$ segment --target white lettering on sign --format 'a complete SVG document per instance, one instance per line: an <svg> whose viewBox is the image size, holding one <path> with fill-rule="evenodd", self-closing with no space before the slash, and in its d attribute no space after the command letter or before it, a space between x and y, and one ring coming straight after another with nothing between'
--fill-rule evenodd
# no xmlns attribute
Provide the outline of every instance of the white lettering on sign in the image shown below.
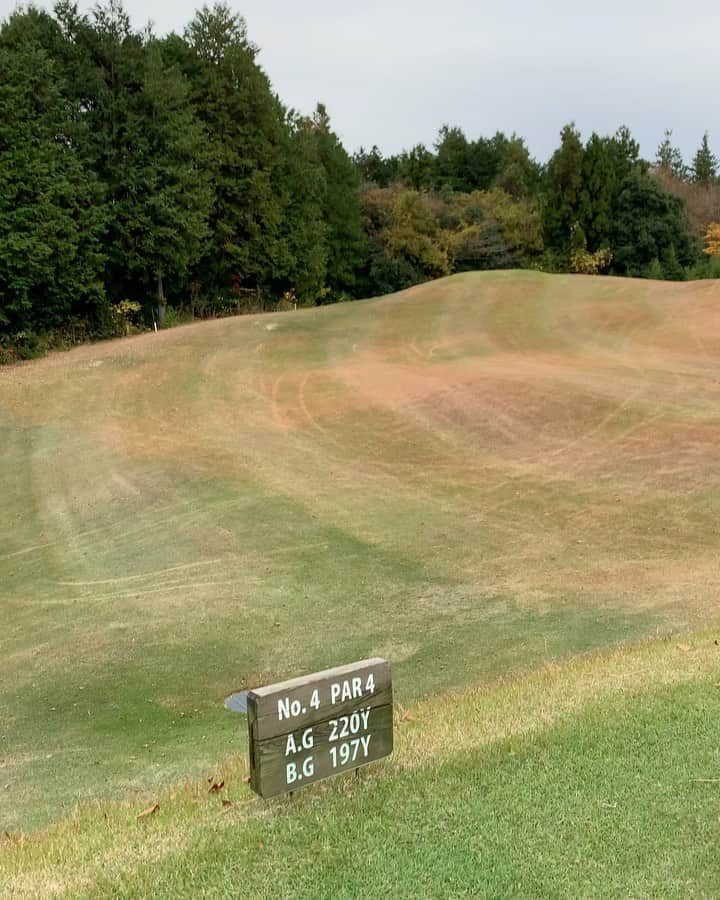
<svg viewBox="0 0 720 900"><path fill-rule="evenodd" d="M364 682L362 677L357 676L330 684L330 701L333 705L361 698L375 692L375 681L373 673L369 673ZM277 700L278 721L307 715L309 709L303 705L299 699L286 696ZM317 688L312 691L309 707L315 710L319 709L321 705L321 697Z"/></svg>
<svg viewBox="0 0 720 900"><path fill-rule="evenodd" d="M298 766L295 762L290 762L286 764L286 784L290 785L305 778L309 778L313 776L314 772L314 760L313 756L309 756L303 761L300 772Z"/></svg>
<svg viewBox="0 0 720 900"><path fill-rule="evenodd" d="M367 730L370 712L370 707L368 707L346 716L342 716L335 720L330 720L329 724L331 729L330 732L329 741L336 741L352 734L356 734L361 730Z"/></svg>
<svg viewBox="0 0 720 900"><path fill-rule="evenodd" d="M370 743L372 736L370 733L362 736L329 748L330 757L333 768L346 765L350 762L354 762L359 758L364 759L368 757Z"/></svg>
<svg viewBox="0 0 720 900"><path fill-rule="evenodd" d="M363 686L362 678L358 676L338 682L332 683L330 687L330 702L334 704L351 700L361 698L366 694L372 694L375 688L374 677L370 672Z"/></svg>
<svg viewBox="0 0 720 900"><path fill-rule="evenodd" d="M286 744L285 755L294 754L304 749L312 749L314 742L312 728L308 728L303 732L299 744L296 740L293 734L288 734Z"/></svg>
<svg viewBox="0 0 720 900"><path fill-rule="evenodd" d="M281 722L285 718L296 717L306 712L298 699L293 699L291 702L290 698L286 697L285 698L278 700L278 718Z"/></svg>

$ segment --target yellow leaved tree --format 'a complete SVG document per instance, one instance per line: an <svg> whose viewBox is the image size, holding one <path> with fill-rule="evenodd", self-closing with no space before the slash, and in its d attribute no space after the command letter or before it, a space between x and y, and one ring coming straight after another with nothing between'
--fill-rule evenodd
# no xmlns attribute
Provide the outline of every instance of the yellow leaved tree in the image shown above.
<svg viewBox="0 0 720 900"><path fill-rule="evenodd" d="M704 239L705 244L704 253L710 256L720 256L720 223L715 222L711 222L708 226Z"/></svg>

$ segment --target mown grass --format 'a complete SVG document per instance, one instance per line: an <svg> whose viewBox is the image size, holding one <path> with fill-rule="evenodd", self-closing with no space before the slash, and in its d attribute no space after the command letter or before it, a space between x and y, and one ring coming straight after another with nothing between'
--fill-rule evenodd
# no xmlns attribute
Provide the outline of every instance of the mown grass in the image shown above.
<svg viewBox="0 0 720 900"><path fill-rule="evenodd" d="M490 686L421 702L397 717L395 756L366 770L298 793L293 800L260 801L244 786L245 757L229 760L220 773L227 785L219 795L209 794L204 782L137 799L133 805L106 804L85 810L37 837L6 842L0 854L0 874L11 896L132 897L357 897L361 896L506 897L714 897L720 888L720 866L716 851L720 830L720 651L715 628L681 642L658 640L619 652L578 660ZM142 805L158 801L161 808L151 817L136 819Z"/></svg>
<svg viewBox="0 0 720 900"><path fill-rule="evenodd" d="M227 693L376 654L393 662L397 697L404 704L619 642L696 626L715 610L720 555L718 465L720 441L716 365L720 345L713 285L671 287L612 279L553 278L535 273L467 274L380 300L309 311L212 322L77 350L0 372L0 617L0 831L30 831L67 815L77 802L142 793L206 771L245 745L240 722L221 706Z"/></svg>

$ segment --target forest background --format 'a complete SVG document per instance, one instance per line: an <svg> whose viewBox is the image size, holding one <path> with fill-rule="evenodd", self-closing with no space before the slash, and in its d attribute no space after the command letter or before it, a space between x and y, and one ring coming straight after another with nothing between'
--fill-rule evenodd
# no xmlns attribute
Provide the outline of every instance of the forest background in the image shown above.
<svg viewBox="0 0 720 900"><path fill-rule="evenodd" d="M384 294L458 271L515 268L677 280L720 277L720 185L718 163L705 132L692 161L686 163L667 130L652 161L642 159L630 129L621 125L614 135L582 137L572 122L563 128L557 148L545 165L536 161L518 134L469 137L459 128L443 124L431 149L421 144L388 158L376 147L350 155L332 129L329 113L321 103L309 117L284 106L259 64L243 19L221 3L199 10L182 35L135 30L120 3L113 0L84 16L72 2L60 0L52 14L30 7L16 11L0 26L0 363L35 356L54 348L199 317L318 304Z"/></svg>

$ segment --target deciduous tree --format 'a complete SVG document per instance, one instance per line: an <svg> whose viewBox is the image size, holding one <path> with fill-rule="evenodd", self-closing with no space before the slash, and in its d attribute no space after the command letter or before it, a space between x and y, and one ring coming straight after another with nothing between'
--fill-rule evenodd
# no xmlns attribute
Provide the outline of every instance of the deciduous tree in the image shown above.
<svg viewBox="0 0 720 900"><path fill-rule="evenodd" d="M709 256L720 256L720 223L716 222L711 222L704 237L704 253Z"/></svg>

